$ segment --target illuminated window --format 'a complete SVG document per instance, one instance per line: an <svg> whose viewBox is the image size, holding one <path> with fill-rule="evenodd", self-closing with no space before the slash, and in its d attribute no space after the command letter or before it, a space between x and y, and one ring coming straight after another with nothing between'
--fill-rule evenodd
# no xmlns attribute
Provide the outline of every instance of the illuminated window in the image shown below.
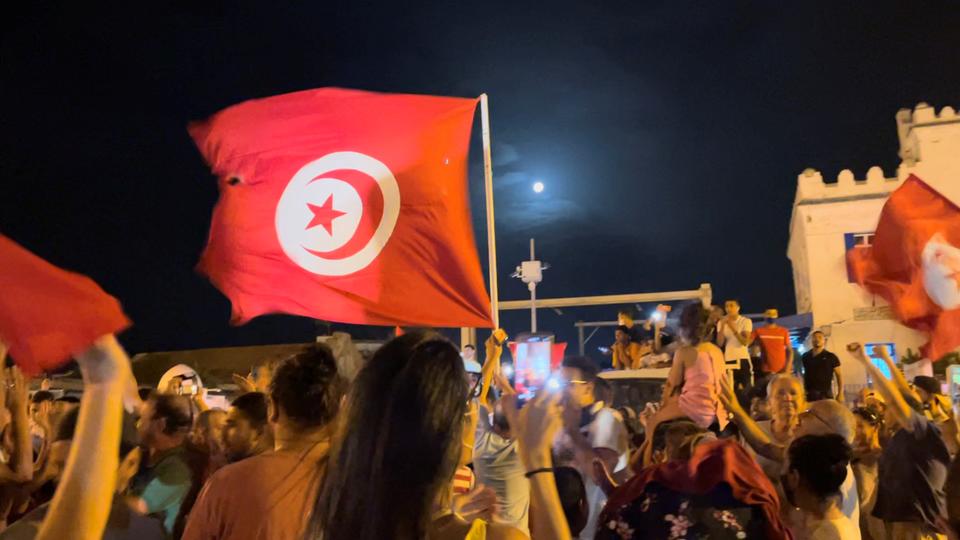
<svg viewBox="0 0 960 540"><path fill-rule="evenodd" d="M881 347L885 347L891 359L897 360L895 344L890 342L885 343L869 343L865 344L865 350L867 354L871 359L874 364L883 374L887 379L891 378L892 374L886 364L876 353L876 348Z"/></svg>

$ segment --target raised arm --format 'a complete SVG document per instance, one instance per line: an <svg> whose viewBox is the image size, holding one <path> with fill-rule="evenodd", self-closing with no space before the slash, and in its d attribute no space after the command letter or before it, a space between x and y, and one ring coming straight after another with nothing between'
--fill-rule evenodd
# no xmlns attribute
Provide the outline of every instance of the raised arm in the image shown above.
<svg viewBox="0 0 960 540"><path fill-rule="evenodd" d="M551 444L561 424L559 401L560 393L542 393L526 404L522 410L517 411L515 394L506 395L503 399L503 409L516 435L520 457L527 471L531 490L530 503L530 527L532 540L571 540L570 532L557 489L552 467Z"/></svg>
<svg viewBox="0 0 960 540"><path fill-rule="evenodd" d="M912 388L900 369L889 355L886 347L873 347L876 354L885 364L891 373L893 380L901 394L905 396L910 396L920 402L920 397ZM860 350L863 351L862 345Z"/></svg>
<svg viewBox="0 0 960 540"><path fill-rule="evenodd" d="M27 482L33 478L33 454L28 408L28 385L21 371L14 367L9 370L8 377L7 405L12 417L12 427L14 435L15 445L12 463L15 476L20 482Z"/></svg>
<svg viewBox="0 0 960 540"><path fill-rule="evenodd" d="M899 390L896 384L887 379L879 369L873 363L867 355L861 343L852 343L847 345L847 349L851 354L864 368L873 380L878 390L894 413L898 422L906 429L913 431L909 420L914 413L912 408L908 404ZM895 365L891 372L898 373Z"/></svg>
<svg viewBox="0 0 960 540"><path fill-rule="evenodd" d="M776 461L783 461L785 457L786 447L773 441L759 426L741 406L736 396L735 391L728 378L723 376L720 381L721 391L719 397L727 410L732 414L734 423L739 427L744 437L757 454Z"/></svg>
<svg viewBox="0 0 960 540"><path fill-rule="evenodd" d="M501 329L496 329L486 341L485 346L486 357L481 370L481 391L479 397L479 401L481 405L489 409L488 398L489 391L493 378L494 374L499 372L500 368L500 361L502 353L502 345L507 340L507 335L505 331Z"/></svg>
<svg viewBox="0 0 960 540"><path fill-rule="evenodd" d="M77 356L85 384L75 434L62 479L51 502L50 508L36 536L36 540L94 540L102 537L111 508L119 460L117 450L120 438L124 391L132 374L127 356L113 335L101 337L89 350Z"/></svg>

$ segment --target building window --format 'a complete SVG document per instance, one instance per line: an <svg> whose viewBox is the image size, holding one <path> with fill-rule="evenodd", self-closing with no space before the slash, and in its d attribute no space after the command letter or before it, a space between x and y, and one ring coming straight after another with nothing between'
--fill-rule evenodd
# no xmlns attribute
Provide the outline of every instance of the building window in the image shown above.
<svg viewBox="0 0 960 540"><path fill-rule="evenodd" d="M874 237L874 232L856 232L854 233L844 233L845 250L845 254L848 282L855 283L854 275L851 267L849 263L849 259L846 255L853 249L860 249L869 247L873 245Z"/></svg>
<svg viewBox="0 0 960 540"><path fill-rule="evenodd" d="M891 379L892 374L884 361L877 355L876 350L877 348L882 347L886 348L888 355L895 361L897 360L895 343L890 342L884 342L880 343L866 343L864 346L866 353L873 363L883 374L887 379Z"/></svg>

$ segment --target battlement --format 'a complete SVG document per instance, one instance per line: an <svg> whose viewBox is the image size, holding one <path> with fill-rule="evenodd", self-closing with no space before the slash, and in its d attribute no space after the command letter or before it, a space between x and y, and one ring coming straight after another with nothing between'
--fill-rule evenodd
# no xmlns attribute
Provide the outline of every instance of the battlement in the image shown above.
<svg viewBox="0 0 960 540"><path fill-rule="evenodd" d="M948 124L960 124L960 116L953 107L947 106L943 107L938 114L934 108L927 103L921 102L912 110L904 108L898 111L896 115L897 129L900 149L899 156L908 166L913 165L920 158L918 145L916 137L912 137L914 130Z"/></svg>
<svg viewBox="0 0 960 540"><path fill-rule="evenodd" d="M819 171L809 168L798 176L797 190L794 205L799 204L841 199L845 200L877 196L883 196L895 190L900 185L900 180L896 177L888 178L879 166L873 166L867 171L865 179L856 179L852 171L847 168L838 174L835 182L827 183Z"/></svg>

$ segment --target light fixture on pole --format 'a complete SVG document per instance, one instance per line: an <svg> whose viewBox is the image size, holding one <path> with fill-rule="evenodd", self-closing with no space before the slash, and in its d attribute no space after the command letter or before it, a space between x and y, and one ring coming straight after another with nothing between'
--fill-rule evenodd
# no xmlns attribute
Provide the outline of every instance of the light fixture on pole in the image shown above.
<svg viewBox="0 0 960 540"><path fill-rule="evenodd" d="M523 282L527 284L531 295L531 332L536 334L537 330L536 297L536 285L541 282L543 277L543 271L549 268L549 264L536 260L535 255L535 243L534 239L530 239L530 260L522 262L520 266L516 267L516 271L510 277L520 278Z"/></svg>

